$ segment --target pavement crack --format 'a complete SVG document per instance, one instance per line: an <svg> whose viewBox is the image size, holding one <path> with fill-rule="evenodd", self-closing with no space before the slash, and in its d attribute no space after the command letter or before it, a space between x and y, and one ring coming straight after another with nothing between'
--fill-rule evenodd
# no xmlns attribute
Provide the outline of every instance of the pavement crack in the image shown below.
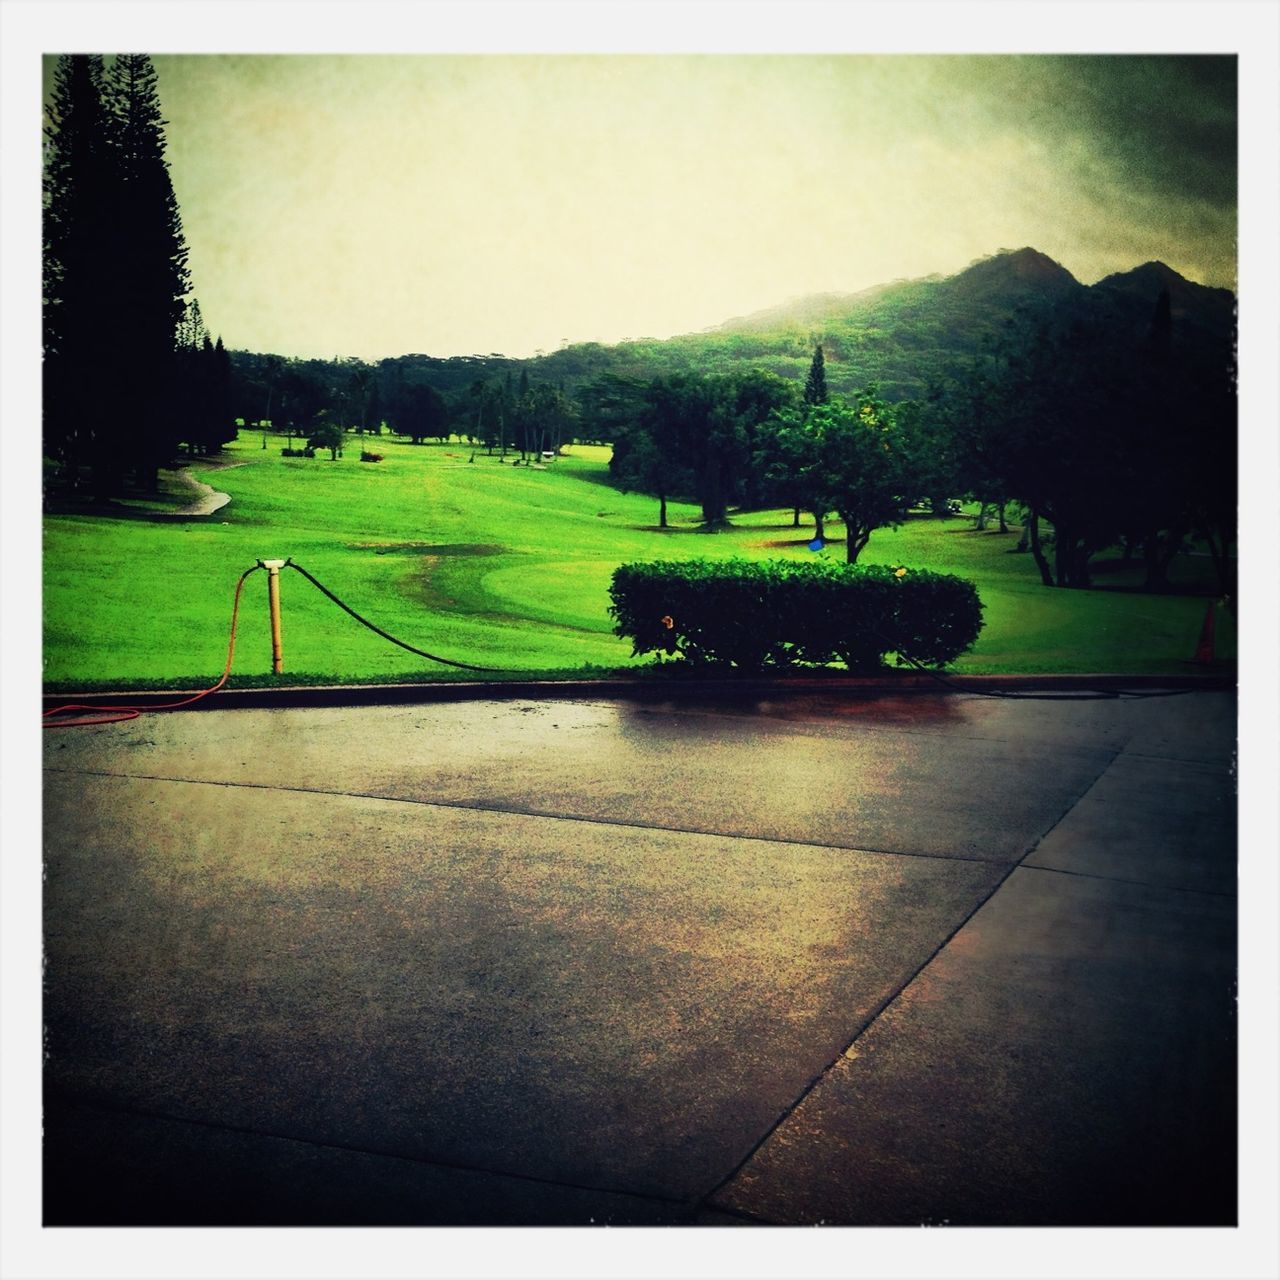
<svg viewBox="0 0 1280 1280"><path fill-rule="evenodd" d="M1194 894L1207 897L1220 898L1235 901L1239 893L1222 890L1204 889L1181 885L1161 884L1154 881L1103 875L1038 864L1029 864L1025 863L1021 864L1023 870L1030 872L1042 872L1113 884L1123 884L1172 892Z"/></svg>
<svg viewBox="0 0 1280 1280"><path fill-rule="evenodd" d="M644 821L615 819L583 814L561 813L516 806L455 800L428 800L411 797L388 796L380 793L250 782L239 780L212 780L105 770L48 768L48 773L201 786L326 796L429 808L456 810L569 823L583 823L633 831L657 831L671 834L796 846L876 856L909 858L945 862L959 862L990 866L1002 866L1007 859L975 856L956 852L943 853L858 846L830 841L817 841L801 837L784 837L712 828L686 827Z"/></svg>
<svg viewBox="0 0 1280 1280"><path fill-rule="evenodd" d="M1117 747L1102 768L1077 795L1072 798L1061 813L1024 852L1018 860L1009 865L993 884L928 955L892 990L863 1019L846 1045L808 1083L731 1170L703 1196L700 1202L704 1207L720 1209L714 1198L734 1181L773 1136L877 1021L995 896L1024 861L1065 818L1108 770L1123 749Z"/></svg>
<svg viewBox="0 0 1280 1280"><path fill-rule="evenodd" d="M1109 757L1096 775L1076 794L1068 801L1065 807L1055 820L1049 824L1041 834L1029 843L1021 856L1009 871L1022 864L1066 818L1100 781L1124 751L1124 747L1119 747L1110 752Z"/></svg>

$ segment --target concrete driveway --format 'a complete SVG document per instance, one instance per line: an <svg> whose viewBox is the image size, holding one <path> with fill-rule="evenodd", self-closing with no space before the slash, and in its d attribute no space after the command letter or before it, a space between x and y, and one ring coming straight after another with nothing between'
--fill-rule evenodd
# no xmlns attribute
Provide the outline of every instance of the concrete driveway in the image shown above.
<svg viewBox="0 0 1280 1280"><path fill-rule="evenodd" d="M1234 697L1199 692L1133 701L1002 701L956 694L798 698L715 704L516 700L411 706L181 712L45 735L46 1224L826 1224L1221 1225L1236 1221Z"/></svg>

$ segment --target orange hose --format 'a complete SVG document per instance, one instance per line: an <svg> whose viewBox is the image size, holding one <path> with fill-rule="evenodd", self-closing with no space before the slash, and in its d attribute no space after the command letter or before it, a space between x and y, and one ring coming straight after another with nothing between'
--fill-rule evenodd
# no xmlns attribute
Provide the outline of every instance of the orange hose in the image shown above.
<svg viewBox="0 0 1280 1280"><path fill-rule="evenodd" d="M234 595L227 660L221 678L211 687L179 701L143 707L131 706L92 706L84 704L65 704L45 711L43 728L50 729L77 727L123 722L137 718L145 711L171 710L187 706L219 690L229 677L234 655L239 602L243 585L248 576L263 566L257 565L244 572L237 583ZM90 718L52 721L48 718L76 711L107 711L115 714Z"/></svg>

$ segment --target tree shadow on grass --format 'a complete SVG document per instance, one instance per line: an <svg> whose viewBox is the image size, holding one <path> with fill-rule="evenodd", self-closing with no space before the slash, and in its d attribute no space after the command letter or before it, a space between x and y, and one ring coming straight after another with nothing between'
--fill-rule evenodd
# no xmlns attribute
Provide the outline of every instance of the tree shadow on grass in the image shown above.
<svg viewBox="0 0 1280 1280"><path fill-rule="evenodd" d="M795 539L788 539L768 540L752 544L758 547L775 549L792 548L809 548L810 543L814 540L812 535ZM848 540L843 537L823 537L823 548L836 547L843 547Z"/></svg>
<svg viewBox="0 0 1280 1280"><path fill-rule="evenodd" d="M733 527L728 525L713 529L700 525L670 526L665 527L658 525L633 525L623 526L633 531L671 535L690 534L705 535L732 531Z"/></svg>
<svg viewBox="0 0 1280 1280"><path fill-rule="evenodd" d="M165 509L166 496L144 499L155 503L155 507L132 506L127 500L99 502L67 499L47 499L43 507L44 516L82 516L117 521L134 521L155 523L206 522L215 517L224 518L225 506L207 514L186 512L181 509L190 503L190 496L176 498L172 503L172 509Z"/></svg>
<svg viewBox="0 0 1280 1280"><path fill-rule="evenodd" d="M431 544L410 541L389 543L354 542L345 544L348 550L371 551L378 555L395 554L418 555L436 557L444 556L467 557L500 555L508 553L510 548L501 544Z"/></svg>
<svg viewBox="0 0 1280 1280"><path fill-rule="evenodd" d="M1141 562L1112 559L1097 561L1090 564L1091 589L1099 592L1178 597L1213 597L1222 593L1209 557L1184 557L1176 558L1170 570L1173 580L1150 587L1145 584L1145 571ZM1099 581L1100 576L1111 581Z"/></svg>

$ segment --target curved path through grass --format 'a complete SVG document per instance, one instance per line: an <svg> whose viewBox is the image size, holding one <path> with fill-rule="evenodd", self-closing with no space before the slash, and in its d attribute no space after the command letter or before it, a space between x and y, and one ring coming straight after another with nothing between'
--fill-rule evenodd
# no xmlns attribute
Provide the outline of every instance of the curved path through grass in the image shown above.
<svg viewBox="0 0 1280 1280"><path fill-rule="evenodd" d="M171 514L182 517L209 516L219 510L231 501L230 495L216 490L210 485L195 479L188 468L183 467L174 473L177 480L186 487L191 488L198 496L195 500Z"/></svg>

